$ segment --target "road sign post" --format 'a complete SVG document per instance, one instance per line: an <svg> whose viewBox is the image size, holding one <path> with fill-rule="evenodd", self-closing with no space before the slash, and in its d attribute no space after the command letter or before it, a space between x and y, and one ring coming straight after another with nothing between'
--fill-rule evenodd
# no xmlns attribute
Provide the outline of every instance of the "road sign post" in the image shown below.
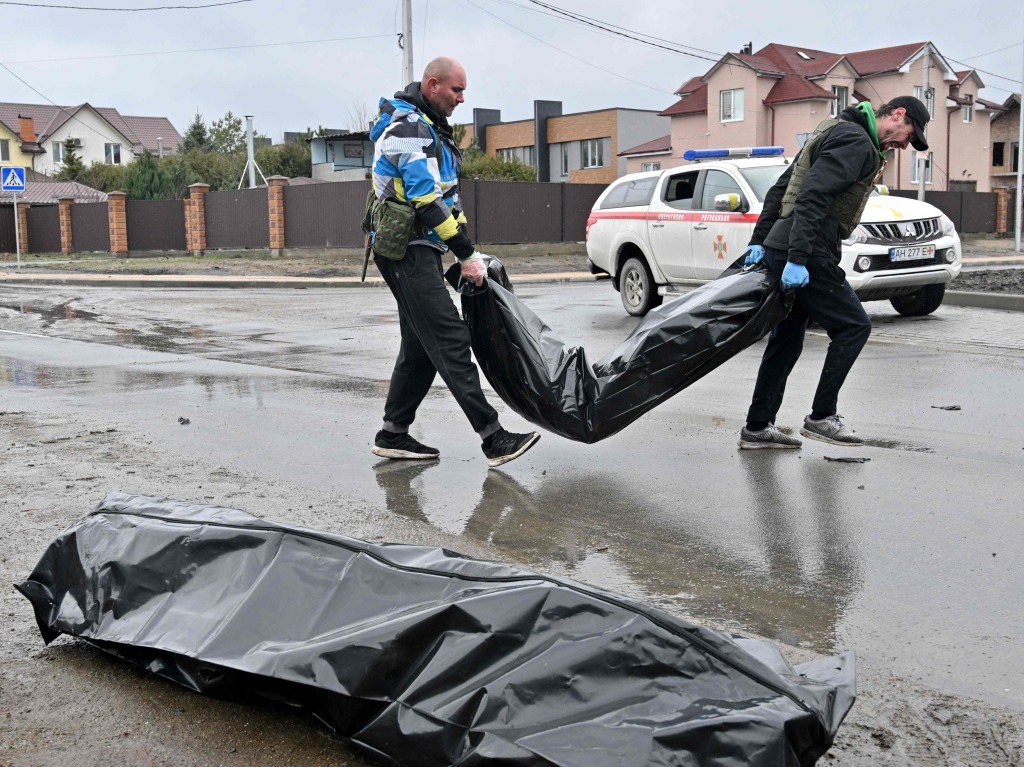
<svg viewBox="0 0 1024 767"><path fill-rule="evenodd" d="M17 167L0 168L0 191L11 191L13 195L13 205L16 245L17 265L20 269L20 220L17 199L17 193L25 191L25 169Z"/></svg>

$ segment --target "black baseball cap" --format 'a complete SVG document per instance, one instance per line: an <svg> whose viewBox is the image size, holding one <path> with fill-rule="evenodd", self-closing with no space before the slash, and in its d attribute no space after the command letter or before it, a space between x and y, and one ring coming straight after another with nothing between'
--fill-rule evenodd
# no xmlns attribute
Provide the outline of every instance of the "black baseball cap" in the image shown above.
<svg viewBox="0 0 1024 767"><path fill-rule="evenodd" d="M911 96L900 96L889 100L888 105L894 108L904 108L908 117L914 126L915 134L911 141L912 146L919 151L925 151L929 148L925 134L925 125L930 121L930 115L924 103L920 100Z"/></svg>

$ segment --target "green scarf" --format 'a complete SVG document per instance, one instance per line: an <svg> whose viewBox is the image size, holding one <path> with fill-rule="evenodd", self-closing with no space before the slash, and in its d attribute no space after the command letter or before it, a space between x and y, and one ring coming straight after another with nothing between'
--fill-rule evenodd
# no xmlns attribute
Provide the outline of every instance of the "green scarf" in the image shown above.
<svg viewBox="0 0 1024 767"><path fill-rule="evenodd" d="M867 120L868 129L867 131L878 153L884 158L885 155L880 146L877 130L877 126L873 108L870 102L865 101L857 104L856 108L860 110L865 116Z"/></svg>

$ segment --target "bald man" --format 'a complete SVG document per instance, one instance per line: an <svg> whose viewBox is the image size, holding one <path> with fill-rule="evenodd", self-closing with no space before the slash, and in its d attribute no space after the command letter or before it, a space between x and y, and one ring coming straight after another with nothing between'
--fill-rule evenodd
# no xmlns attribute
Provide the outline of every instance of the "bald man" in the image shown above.
<svg viewBox="0 0 1024 767"><path fill-rule="evenodd" d="M382 428L375 437L372 453L389 459L428 460L439 458L439 450L420 443L409 434L409 427L438 372L482 441L482 450L492 468L521 456L539 440L539 433L516 434L504 430L482 391L478 371L471 358L470 338L443 281L442 255L450 250L460 263L463 277L479 286L485 278L485 265L467 234L457 186L462 160L447 119L464 99L466 73L462 65L450 57L440 57L427 64L421 82L414 82L390 99L380 98L378 114L370 135L374 142L373 185L378 205L386 200L415 213L412 238L403 253L400 247L385 258L378 241L382 233L374 232L375 263L394 294L398 307L401 335L401 347L389 385Z"/></svg>

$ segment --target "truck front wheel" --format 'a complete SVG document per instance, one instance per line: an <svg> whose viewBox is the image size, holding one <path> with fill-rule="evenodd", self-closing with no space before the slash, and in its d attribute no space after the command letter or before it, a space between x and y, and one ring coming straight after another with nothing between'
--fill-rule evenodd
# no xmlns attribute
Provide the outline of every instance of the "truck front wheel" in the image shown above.
<svg viewBox="0 0 1024 767"><path fill-rule="evenodd" d="M945 284L934 284L924 286L916 292L910 295L897 297L890 299L890 303L897 312L904 316L923 316L934 312L941 304L944 298Z"/></svg>
<svg viewBox="0 0 1024 767"><path fill-rule="evenodd" d="M619 275L619 286L622 303L627 313L633 316L644 316L653 308L662 304L663 296L658 294L653 278L645 262L637 258L631 258L626 261Z"/></svg>

